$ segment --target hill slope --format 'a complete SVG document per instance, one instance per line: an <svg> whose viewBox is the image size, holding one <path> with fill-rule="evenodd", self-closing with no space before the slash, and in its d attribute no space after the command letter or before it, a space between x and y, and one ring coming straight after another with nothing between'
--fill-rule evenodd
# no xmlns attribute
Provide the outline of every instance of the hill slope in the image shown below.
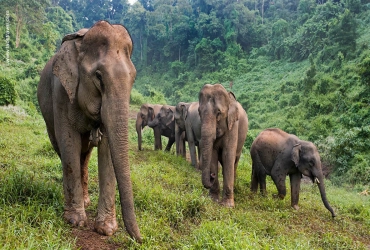
<svg viewBox="0 0 370 250"><path fill-rule="evenodd" d="M249 190L251 162L247 149L243 154L238 171L235 194L236 207L232 210L222 207L212 202L201 184L199 172L183 159L175 156L173 152L169 153L152 150L153 137L149 129L144 130L144 151L137 151L134 119L130 119L130 157L137 218L144 240L141 246L130 240L124 229L121 216L118 214L120 229L113 237L101 237L101 249L273 249L368 249L370 245L370 197L351 190L345 190L332 185L330 181L326 182L328 199L338 215L333 221L321 202L317 188L309 183L304 183L302 187L299 212L290 209L290 198L289 191L285 200L276 200L270 196L277 191L269 178L267 189L269 193L266 197L251 194ZM17 108L0 108L0 233L0 241L4 249L22 248L27 249L68 249L85 248L86 241L98 237L89 229L71 229L62 219L63 206L61 165L48 140L44 124L39 116L30 117ZM91 195L92 204L87 210L93 219L96 210L98 189L96 151L89 166L90 182L89 191Z"/></svg>

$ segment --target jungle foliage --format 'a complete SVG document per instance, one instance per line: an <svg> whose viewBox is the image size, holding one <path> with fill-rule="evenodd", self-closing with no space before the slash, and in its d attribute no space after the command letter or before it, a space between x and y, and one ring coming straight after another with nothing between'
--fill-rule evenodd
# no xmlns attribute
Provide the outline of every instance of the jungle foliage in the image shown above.
<svg viewBox="0 0 370 250"><path fill-rule="evenodd" d="M1 0L0 5L0 34L5 42L7 24L11 30L8 44L0 43L0 73L2 88L5 82L15 82L11 93L28 112L36 112L37 104L35 93L40 73L46 62L59 46L63 35L91 25L101 19L123 24L128 28L134 42L133 60L138 72L131 101L137 104L148 101L175 104L180 101L195 101L201 87L206 83L221 83L228 89L233 91L248 113L250 122L250 130L246 144L246 149L260 131L269 127L279 127L302 138L315 142L318 146L325 166L332 172L332 183L369 186L370 180L370 47L370 0L277 0L273 1L259 0L139 0L131 6L127 0ZM7 50L10 60L7 64Z"/></svg>

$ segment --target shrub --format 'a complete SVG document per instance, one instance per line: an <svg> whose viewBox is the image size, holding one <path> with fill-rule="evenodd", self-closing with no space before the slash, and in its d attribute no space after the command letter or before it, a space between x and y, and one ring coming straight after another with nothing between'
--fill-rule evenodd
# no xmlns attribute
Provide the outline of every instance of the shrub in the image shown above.
<svg viewBox="0 0 370 250"><path fill-rule="evenodd" d="M144 96L135 89L132 89L130 96L130 103L136 105L143 105L141 104L145 103L145 99Z"/></svg>
<svg viewBox="0 0 370 250"><path fill-rule="evenodd" d="M15 104L15 100L17 95L15 89L15 83L11 80L3 76L0 76L0 105L7 105L11 104L13 105Z"/></svg>

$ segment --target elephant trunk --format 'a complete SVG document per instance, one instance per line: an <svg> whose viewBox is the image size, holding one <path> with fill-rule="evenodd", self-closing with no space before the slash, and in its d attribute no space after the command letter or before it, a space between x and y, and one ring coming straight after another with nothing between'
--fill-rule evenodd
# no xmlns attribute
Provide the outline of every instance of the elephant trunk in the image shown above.
<svg viewBox="0 0 370 250"><path fill-rule="evenodd" d="M321 174L316 177L318 181L316 181L321 195L321 197L325 207L331 212L333 219L336 215L334 212L334 211L330 205L327 199L326 194L324 183L324 179L322 174Z"/></svg>
<svg viewBox="0 0 370 250"><path fill-rule="evenodd" d="M157 127L159 123L159 119L157 117L152 120L148 120L148 126L152 128L156 127L156 125Z"/></svg>
<svg viewBox="0 0 370 250"><path fill-rule="evenodd" d="M136 129L138 136L138 150L142 150L142 122L141 113L138 113L136 123Z"/></svg>
<svg viewBox="0 0 370 250"><path fill-rule="evenodd" d="M129 101L130 89L124 89L126 90L113 91L115 94L108 96L103 95L102 106L101 111L102 121L107 130L109 145L111 156L119 191L122 215L125 227L130 236L140 243L142 240L135 215L134 206L132 186L130 174L130 169L128 155L128 135ZM122 92L125 94L116 94Z"/></svg>
<svg viewBox="0 0 370 250"><path fill-rule="evenodd" d="M211 168L212 157L213 151L213 147L214 141L216 137L216 122L211 119L204 119L204 121L201 128L201 144L202 156L202 167L201 165L202 173L202 183L205 188L210 189L213 184L214 177L212 177L212 174L210 170Z"/></svg>

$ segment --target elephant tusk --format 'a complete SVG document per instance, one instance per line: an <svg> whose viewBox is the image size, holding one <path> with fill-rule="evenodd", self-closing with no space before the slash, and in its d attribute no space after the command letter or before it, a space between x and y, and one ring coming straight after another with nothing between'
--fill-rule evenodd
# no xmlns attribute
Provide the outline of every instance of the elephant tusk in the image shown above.
<svg viewBox="0 0 370 250"><path fill-rule="evenodd" d="M320 184L320 182L317 177L314 179L314 181L315 183Z"/></svg>

